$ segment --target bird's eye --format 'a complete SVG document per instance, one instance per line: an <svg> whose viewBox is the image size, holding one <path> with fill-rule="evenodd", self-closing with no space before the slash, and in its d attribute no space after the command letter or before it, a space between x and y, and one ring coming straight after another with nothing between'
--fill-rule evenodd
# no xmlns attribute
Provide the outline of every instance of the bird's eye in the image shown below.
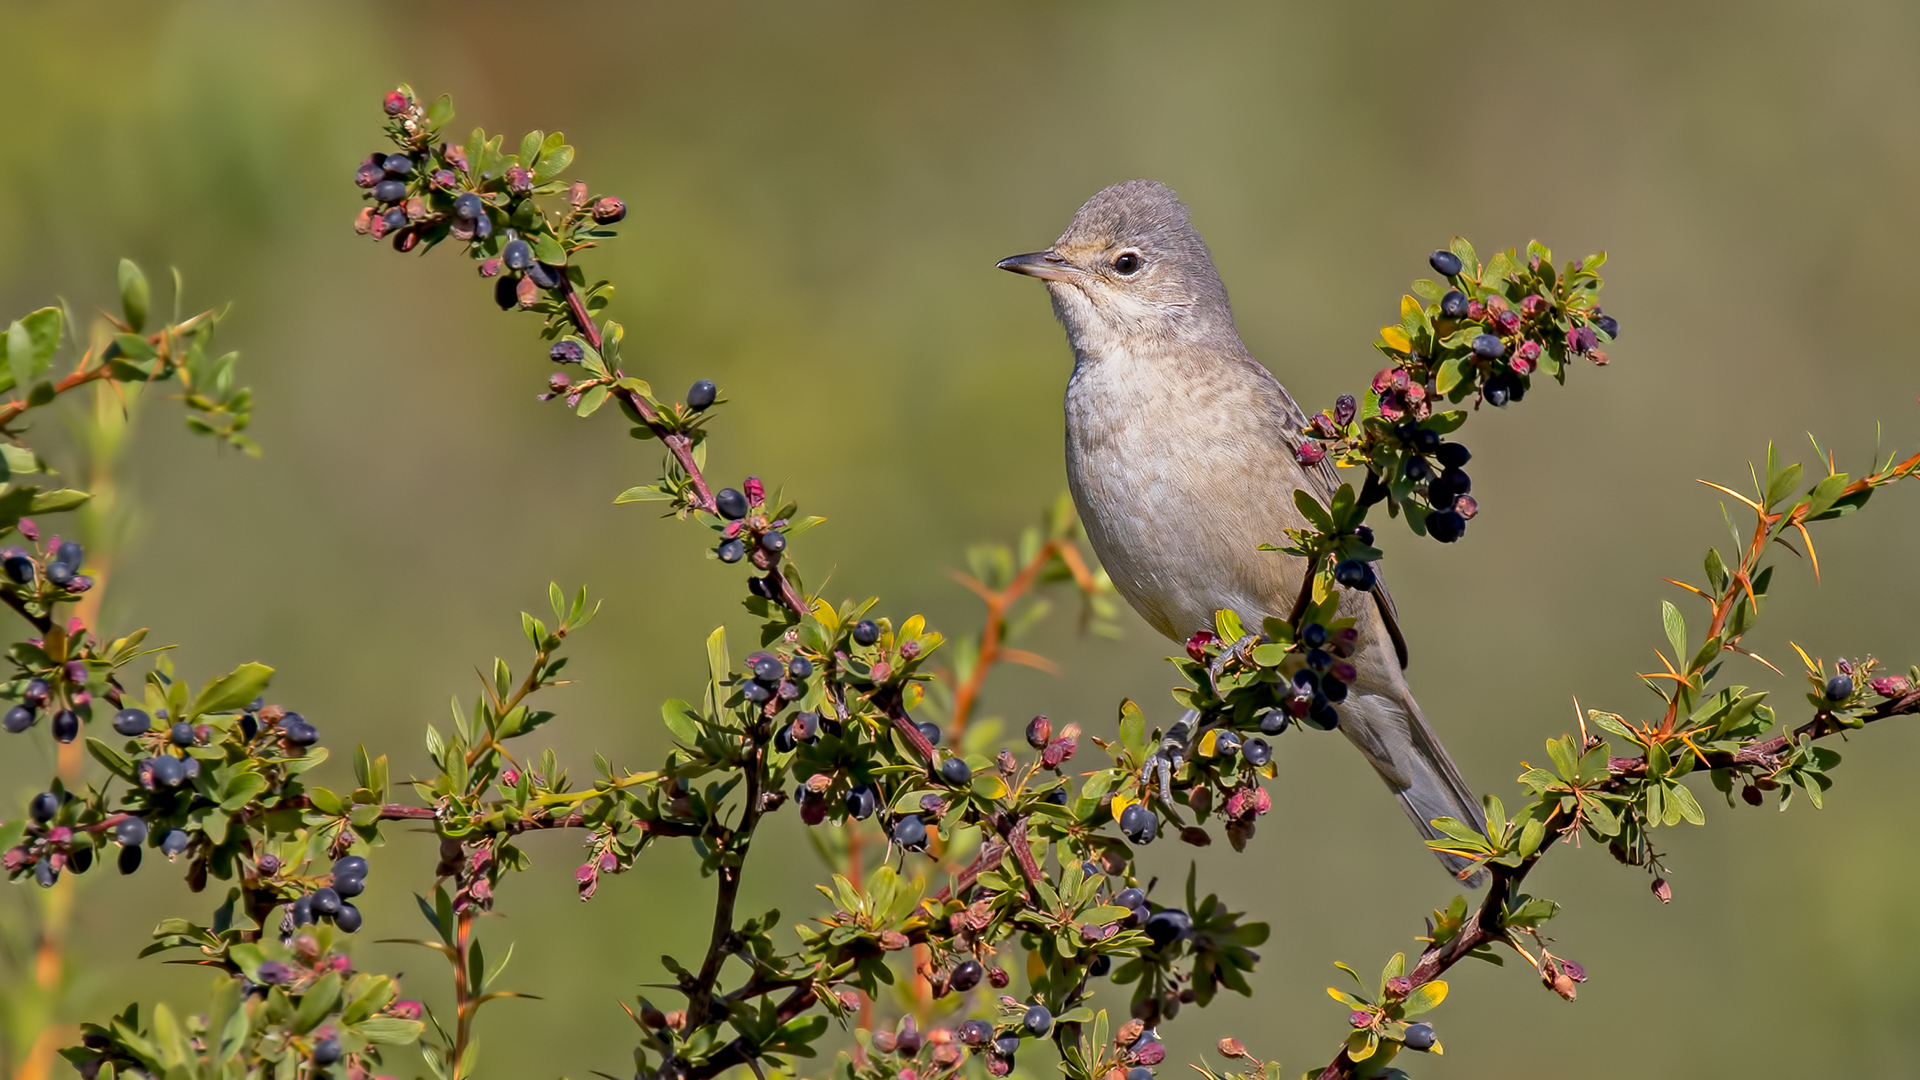
<svg viewBox="0 0 1920 1080"><path fill-rule="evenodd" d="M1113 261L1112 265L1115 271L1122 275L1131 275L1138 271L1142 264L1141 258L1136 252L1128 251L1120 254Z"/></svg>

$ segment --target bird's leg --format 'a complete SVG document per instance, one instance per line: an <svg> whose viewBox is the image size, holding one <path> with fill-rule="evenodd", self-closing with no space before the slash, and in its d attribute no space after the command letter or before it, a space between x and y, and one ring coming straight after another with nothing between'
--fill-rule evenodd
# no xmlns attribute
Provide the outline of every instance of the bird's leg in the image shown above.
<svg viewBox="0 0 1920 1080"><path fill-rule="evenodd" d="M1261 634L1249 633L1242 637L1221 653L1209 666L1210 679L1216 684L1226 665L1234 659L1238 658L1243 650L1257 644L1261 639Z"/></svg>
<svg viewBox="0 0 1920 1080"><path fill-rule="evenodd" d="M1141 773L1142 782L1152 783L1157 776L1157 786L1163 802L1170 806L1173 802L1170 784L1172 774L1183 766L1192 737L1194 725L1199 717L1199 711L1188 709L1162 740L1160 746L1148 759Z"/></svg>

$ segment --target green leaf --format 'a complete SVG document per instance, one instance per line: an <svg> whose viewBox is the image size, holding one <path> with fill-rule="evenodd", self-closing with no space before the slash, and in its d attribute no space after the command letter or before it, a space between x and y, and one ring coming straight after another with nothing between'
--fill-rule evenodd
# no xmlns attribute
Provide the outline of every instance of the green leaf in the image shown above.
<svg viewBox="0 0 1920 1080"><path fill-rule="evenodd" d="M1412 991L1401 1005L1400 1012L1403 1017L1416 1016L1430 1011L1444 1001L1448 993L1448 984L1444 981L1436 980L1424 983Z"/></svg>
<svg viewBox="0 0 1920 1080"><path fill-rule="evenodd" d="M29 505L29 511L38 514L58 513L74 509L86 503L91 497L90 493L72 489L61 489L53 491L33 493Z"/></svg>
<svg viewBox="0 0 1920 1080"><path fill-rule="evenodd" d="M231 672L212 681L202 688L189 709L187 719L193 719L210 712L221 712L240 708L259 696L269 682L274 672L274 668L255 662L242 665Z"/></svg>
<svg viewBox="0 0 1920 1080"><path fill-rule="evenodd" d="M340 999L341 991L341 982L339 974L330 972L308 988L303 996L293 1022L294 1030L304 1034L319 1025L331 1012Z"/></svg>
<svg viewBox="0 0 1920 1080"><path fill-rule="evenodd" d="M603 384L591 387L583 396L577 410L577 415L583 418L590 416L604 404L610 393L609 388Z"/></svg>
<svg viewBox="0 0 1920 1080"><path fill-rule="evenodd" d="M125 322L132 331L137 333L144 330L150 301L150 287L144 274L138 266L129 259L121 258L118 269L118 280Z"/></svg>
<svg viewBox="0 0 1920 1080"><path fill-rule="evenodd" d="M630 488L620 493L614 500L615 506L638 502L655 501L672 501L676 496L654 485L644 485Z"/></svg>
<svg viewBox="0 0 1920 1080"><path fill-rule="evenodd" d="M568 262L565 250L553 236L546 234L540 234L534 238L533 246L536 259L545 264L556 266L563 266Z"/></svg>
<svg viewBox="0 0 1920 1080"><path fill-rule="evenodd" d="M536 182L545 183L557 178L574 160L575 152L573 146L563 145L543 153L532 174Z"/></svg>
<svg viewBox="0 0 1920 1080"><path fill-rule="evenodd" d="M1686 656L1686 630L1684 618L1678 610L1671 602L1662 600L1662 621L1666 636L1673 649L1675 664L1683 663Z"/></svg>
<svg viewBox="0 0 1920 1080"><path fill-rule="evenodd" d="M1303 488L1296 488L1293 493L1296 506L1300 513L1322 533L1332 532L1334 527L1331 517L1316 499Z"/></svg>
<svg viewBox="0 0 1920 1080"><path fill-rule="evenodd" d="M698 714L689 703L678 699L672 699L663 703L661 711L663 720L674 737L689 747L697 745L699 738L699 728L694 718Z"/></svg>
<svg viewBox="0 0 1920 1080"><path fill-rule="evenodd" d="M1472 367L1471 354L1461 354L1449 358L1442 362L1436 376L1436 388L1442 396L1450 395L1455 388L1468 381Z"/></svg>

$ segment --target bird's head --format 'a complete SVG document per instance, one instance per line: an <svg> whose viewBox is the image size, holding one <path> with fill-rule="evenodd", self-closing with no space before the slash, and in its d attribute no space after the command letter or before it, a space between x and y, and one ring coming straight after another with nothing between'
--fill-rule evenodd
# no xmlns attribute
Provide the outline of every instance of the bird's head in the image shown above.
<svg viewBox="0 0 1920 1080"><path fill-rule="evenodd" d="M996 264L1003 269L1046 281L1057 313L1078 354L1095 360L1110 349L1139 352L1169 345L1238 342L1226 293L1204 242L1191 225L1189 212L1170 188L1155 181L1135 180L1107 187L1086 202L1054 245L1045 251L1013 256Z"/></svg>

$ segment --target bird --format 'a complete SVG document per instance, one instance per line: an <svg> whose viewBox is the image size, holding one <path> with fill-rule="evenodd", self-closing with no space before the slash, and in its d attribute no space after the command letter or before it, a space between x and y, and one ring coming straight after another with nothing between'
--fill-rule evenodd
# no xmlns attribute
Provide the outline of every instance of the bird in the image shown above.
<svg viewBox="0 0 1920 1080"><path fill-rule="evenodd" d="M1162 182L1134 180L1105 188L1085 202L1050 249L1001 259L998 268L1043 280L1075 359L1065 394L1067 479L1088 539L1119 593L1152 628L1178 643L1213 625L1217 610L1231 609L1249 626L1291 617L1307 560L1260 547L1284 542L1287 528L1308 528L1293 495L1302 488L1326 505L1339 485L1332 464L1303 465L1296 456L1308 419L1278 379L1249 352L1238 333L1224 285L1184 203ZM1446 816L1481 829L1478 802L1417 705L1405 677L1406 643L1384 580L1379 574L1370 595L1346 589L1340 614L1355 618L1362 647L1351 657L1359 672L1340 711L1339 729L1371 764L1427 840L1443 836L1432 821ZM1446 869L1472 884L1481 877L1467 860L1437 851ZM1184 738L1196 714L1191 712L1171 731Z"/></svg>

